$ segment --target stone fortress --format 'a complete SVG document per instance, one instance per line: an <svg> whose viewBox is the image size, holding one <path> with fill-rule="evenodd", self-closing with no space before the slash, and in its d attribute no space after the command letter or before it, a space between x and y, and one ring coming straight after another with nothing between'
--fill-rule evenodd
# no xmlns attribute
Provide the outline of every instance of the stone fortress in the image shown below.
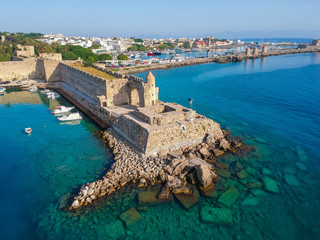
<svg viewBox="0 0 320 240"><path fill-rule="evenodd" d="M192 179L193 184L198 184L204 193L215 189L214 182L219 181L219 177L214 173L212 165L206 162L206 160L215 162L217 157L228 151L236 152L242 146L238 139L223 131L218 123L199 114L193 110L174 103L166 103L159 100L159 90L156 86L154 75L150 71L145 79L109 71L98 66L87 68L77 61L61 61L61 54L43 54L38 58L17 56L16 61L0 62L0 76L1 80L24 79L38 80L37 87L55 89L104 128L110 127L103 134L104 141L108 144L114 155L114 163L102 179L83 185L70 204L70 209L75 209L81 206L90 204L98 198L110 194L129 183L136 183L141 187L158 182L165 184L157 197L152 197L153 201L168 201L172 199L171 192L179 199L190 201L189 207L198 201L190 191L187 182L187 177ZM141 196L138 201L145 202L145 198Z"/></svg>
<svg viewBox="0 0 320 240"><path fill-rule="evenodd" d="M220 130L220 125L198 114L194 111L177 104L171 103L163 103L158 98L159 94L159 90L155 85L155 78L150 71L145 80L137 77L119 74L100 68L96 65L96 70L103 72L109 75L109 79L102 78L91 74L73 66L74 62L67 62L61 61L61 54L41 54L39 58L25 58L20 61L2 62L0 65L1 79L6 80L11 80L15 78L18 80L25 78L30 79L42 79L47 87L56 89L75 103L92 116L103 127L110 126L120 135L130 143L132 148L137 152L146 156L155 155L161 151L166 150L171 151L201 143L206 135L210 132L214 134L216 129Z"/></svg>

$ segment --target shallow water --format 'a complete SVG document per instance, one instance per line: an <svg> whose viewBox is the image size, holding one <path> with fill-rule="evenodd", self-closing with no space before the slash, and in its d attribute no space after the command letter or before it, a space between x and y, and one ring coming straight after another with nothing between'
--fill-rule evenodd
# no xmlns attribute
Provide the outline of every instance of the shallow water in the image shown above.
<svg viewBox="0 0 320 240"><path fill-rule="evenodd" d="M20 104L8 97L0 99L0 127L2 134L0 141L0 179L2 183L0 198L1 239L187 239L316 239L320 237L319 209L320 189L319 158L318 151L320 144L320 103L319 99L320 81L320 56L312 54L271 57L233 64L206 64L175 69L154 71L157 86L160 87L160 100L173 101L188 107L187 98L194 98L193 108L200 113L216 120L225 128L229 128L233 134L242 137L247 144L254 146L254 151L245 155L226 155L219 160L230 165L231 178L223 178L217 186L217 193L221 194L232 185L240 192L238 198L231 206L233 225L206 223L201 217L201 211L206 206L224 208L216 194L211 197L200 197L199 203L187 211L177 202L153 206L142 209L137 205L137 193L147 189L137 189L133 186L128 186L112 195L99 201L94 205L76 212L64 211L65 204L70 192L77 190L80 185L97 178L104 172L103 168L112 163L112 156L97 136L98 127L88 119L84 118L79 125L60 125L48 109L58 105L56 101L49 102L35 94L13 92L7 95L18 94ZM131 207L138 208L143 219L127 230L118 218L119 214ZM280 193L266 192L263 180L268 176L276 181ZM253 169L246 179L239 181L235 174L237 173L236 162L240 163L249 173L248 166ZM262 188L250 189L246 187L249 182L260 182ZM21 131L28 126L33 127L33 132L29 137ZM63 99L62 104L70 104ZM136 74L144 77L146 73Z"/></svg>

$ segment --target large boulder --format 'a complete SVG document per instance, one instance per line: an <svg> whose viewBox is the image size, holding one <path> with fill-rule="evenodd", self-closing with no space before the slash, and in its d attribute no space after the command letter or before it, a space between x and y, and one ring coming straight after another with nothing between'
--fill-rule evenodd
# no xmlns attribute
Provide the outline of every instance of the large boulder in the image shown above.
<svg viewBox="0 0 320 240"><path fill-rule="evenodd" d="M80 207L80 204L77 198L72 204L72 208L75 208L73 209Z"/></svg>
<svg viewBox="0 0 320 240"><path fill-rule="evenodd" d="M289 174L285 174L284 178L287 184L291 186L300 186L299 180L296 178L296 176Z"/></svg>
<svg viewBox="0 0 320 240"><path fill-rule="evenodd" d="M221 139L219 145L219 149L224 150L222 151L226 151L230 149L231 147L230 143L225 139L223 139L225 138Z"/></svg>
<svg viewBox="0 0 320 240"><path fill-rule="evenodd" d="M159 193L158 192L157 198L161 200L168 199L170 194L170 190L166 187L162 187L162 188Z"/></svg>
<svg viewBox="0 0 320 240"><path fill-rule="evenodd" d="M133 225L141 219L141 216L138 211L134 208L131 208L127 210L119 215L119 217L125 224L127 228L131 227Z"/></svg>
<svg viewBox="0 0 320 240"><path fill-rule="evenodd" d="M166 199L157 199L158 191L145 191L143 192L139 192L138 195L138 201L140 205L153 205L170 202L173 201L173 197L172 194L169 194L169 197Z"/></svg>
<svg viewBox="0 0 320 240"><path fill-rule="evenodd" d="M229 171L226 169L219 169L217 172L218 176L220 176L224 178L230 178L231 174L230 171Z"/></svg>
<svg viewBox="0 0 320 240"><path fill-rule="evenodd" d="M204 223L223 224L221 225L227 224L231 224L233 223L233 219L232 212L230 209L226 208L218 208L206 206L205 206L201 208L200 215L201 221L206 222Z"/></svg>
<svg viewBox="0 0 320 240"><path fill-rule="evenodd" d="M207 148L203 148L199 150L201 154L203 157L204 158L208 158L211 154L211 153Z"/></svg>
<svg viewBox="0 0 320 240"><path fill-rule="evenodd" d="M182 205L185 209L188 209L195 205L199 200L192 194L174 194L174 195L176 198Z"/></svg>
<svg viewBox="0 0 320 240"><path fill-rule="evenodd" d="M112 239L119 239L124 237L125 233L125 229L122 222L119 220L117 220L110 223L105 226L105 232L111 240Z"/></svg>
<svg viewBox="0 0 320 240"><path fill-rule="evenodd" d="M257 206L259 203L259 199L257 197L250 194L241 202L242 207L243 206Z"/></svg>
<svg viewBox="0 0 320 240"><path fill-rule="evenodd" d="M279 193L279 189L277 183L274 179L270 178L271 177L264 176L262 179L264 186L265 190L266 190L270 192Z"/></svg>
<svg viewBox="0 0 320 240"><path fill-rule="evenodd" d="M229 207L233 205L233 204L238 198L240 194L238 190L234 187L230 187L227 191L223 192L219 198L218 197L218 202L224 205Z"/></svg>
<svg viewBox="0 0 320 240"><path fill-rule="evenodd" d="M217 176L209 167L203 164L199 165L198 164L195 168L197 173L197 177L201 185L205 190L211 188L212 185L214 185L213 180L213 178Z"/></svg>

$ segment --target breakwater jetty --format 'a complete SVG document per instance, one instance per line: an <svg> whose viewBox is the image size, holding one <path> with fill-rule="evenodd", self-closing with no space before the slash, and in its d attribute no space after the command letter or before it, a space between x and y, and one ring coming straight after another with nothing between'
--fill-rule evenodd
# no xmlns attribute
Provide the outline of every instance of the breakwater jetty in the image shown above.
<svg viewBox="0 0 320 240"><path fill-rule="evenodd" d="M241 62L246 59L251 59L272 56L291 54L314 53L320 52L320 46L310 46L306 48L286 49L276 50L272 51L268 51L266 47L259 52L257 48L255 48L249 51L246 51L246 53L212 57L200 58L187 59L182 61L170 63L149 65L148 66L132 67L127 67L122 69L118 71L118 73L125 74L133 74L141 72L157 70L164 69L170 69L172 68L188 66L214 62L219 63ZM99 67L104 67L101 63Z"/></svg>

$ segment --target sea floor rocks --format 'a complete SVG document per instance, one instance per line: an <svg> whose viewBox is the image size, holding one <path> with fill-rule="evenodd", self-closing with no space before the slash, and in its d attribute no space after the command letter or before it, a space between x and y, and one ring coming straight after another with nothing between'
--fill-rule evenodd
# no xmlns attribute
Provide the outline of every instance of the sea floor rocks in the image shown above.
<svg viewBox="0 0 320 240"><path fill-rule="evenodd" d="M233 217L232 212L230 209L226 208L218 208L206 206L205 206L201 208L200 215L201 221L206 222L204 223L221 224L232 224L233 222Z"/></svg>
<svg viewBox="0 0 320 240"><path fill-rule="evenodd" d="M119 239L124 237L125 235L125 229L121 220L117 220L112 222L107 225L105 231L108 236L112 239Z"/></svg>
<svg viewBox="0 0 320 240"><path fill-rule="evenodd" d="M242 207L243 206L257 206L259 203L259 199L256 197L250 194L241 202Z"/></svg>
<svg viewBox="0 0 320 240"><path fill-rule="evenodd" d="M224 205L229 207L233 205L233 204L238 198L240 194L237 188L233 187L230 187L227 191L223 192L219 198L218 197L218 202Z"/></svg>
<svg viewBox="0 0 320 240"><path fill-rule="evenodd" d="M219 169L217 172L218 176L220 176L224 178L229 178L231 175L230 171L229 171L226 169Z"/></svg>
<svg viewBox="0 0 320 240"><path fill-rule="evenodd" d="M239 179L243 179L247 178L248 174L247 173L243 168L241 171L237 173L237 175Z"/></svg>
<svg viewBox="0 0 320 240"><path fill-rule="evenodd" d="M125 224L127 228L129 228L141 219L141 216L138 211L134 208L131 208L127 210L119 215L119 217Z"/></svg>
<svg viewBox="0 0 320 240"><path fill-rule="evenodd" d="M192 207L196 204L197 204L199 200L192 194L174 194L175 198L180 202L185 209L188 209Z"/></svg>
<svg viewBox="0 0 320 240"><path fill-rule="evenodd" d="M164 203L171 202L173 201L173 197L172 194L169 194L169 197L166 199L161 199L157 198L158 192L159 191L145 191L143 192L139 192L138 195L138 199L139 205L144 205L146 206L159 204Z"/></svg>
<svg viewBox="0 0 320 240"><path fill-rule="evenodd" d="M296 176L288 174L285 174L284 178L286 183L291 186L300 186L299 180L296 178Z"/></svg>
<svg viewBox="0 0 320 240"><path fill-rule="evenodd" d="M271 177L264 176L262 179L265 190L269 191L270 192L279 193L279 189L277 183L274 179L270 178Z"/></svg>

